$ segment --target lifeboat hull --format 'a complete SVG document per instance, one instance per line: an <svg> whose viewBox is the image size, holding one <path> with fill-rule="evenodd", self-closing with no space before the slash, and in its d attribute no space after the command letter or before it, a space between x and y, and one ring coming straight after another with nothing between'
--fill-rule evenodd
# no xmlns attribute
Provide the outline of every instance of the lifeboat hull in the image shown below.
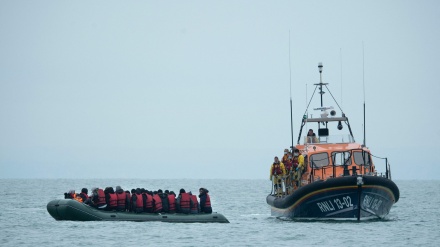
<svg viewBox="0 0 440 247"><path fill-rule="evenodd" d="M395 183L386 178L373 176L348 176L346 177L331 178L324 181L317 181L299 188L290 195L286 196L278 197L274 195L268 195L266 200L271 207L271 212L272 216L294 219L313 220L361 220L383 218L390 212L391 206L399 200L399 190Z"/></svg>
<svg viewBox="0 0 440 247"><path fill-rule="evenodd" d="M177 213L173 214L164 214L143 213L121 212L100 210L74 200L68 199L51 200L47 205L47 211L53 218L57 220L80 221L155 221L181 223L229 223L229 222L224 215L217 213L207 214L203 213L197 214L181 214Z"/></svg>

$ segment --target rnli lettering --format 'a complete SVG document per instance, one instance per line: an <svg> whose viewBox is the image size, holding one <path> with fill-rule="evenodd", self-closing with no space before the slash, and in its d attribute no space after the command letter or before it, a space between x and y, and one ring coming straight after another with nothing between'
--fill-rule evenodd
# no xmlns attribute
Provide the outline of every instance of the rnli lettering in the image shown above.
<svg viewBox="0 0 440 247"><path fill-rule="evenodd" d="M330 199L329 201L319 202L317 204L321 211L321 212L325 212L334 211L335 209L335 208L331 202Z"/></svg>
<svg viewBox="0 0 440 247"><path fill-rule="evenodd" d="M346 208L353 207L352 201L350 196L345 196L347 197L337 198L333 199L333 203L332 200L329 200L321 202L317 202L317 205L321 211L322 212L326 212L338 210ZM336 207L334 206L335 204L336 206Z"/></svg>
<svg viewBox="0 0 440 247"><path fill-rule="evenodd" d="M380 199L374 198L370 196L366 195L365 196L363 201L363 205L365 208L369 208L374 210L378 210L381 204L382 204L382 200Z"/></svg>

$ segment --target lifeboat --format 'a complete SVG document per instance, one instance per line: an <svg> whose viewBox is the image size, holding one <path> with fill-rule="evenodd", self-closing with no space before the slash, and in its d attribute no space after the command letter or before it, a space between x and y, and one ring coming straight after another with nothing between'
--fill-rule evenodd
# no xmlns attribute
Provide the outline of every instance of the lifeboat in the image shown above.
<svg viewBox="0 0 440 247"><path fill-rule="evenodd" d="M320 83L315 84L321 96L321 106L314 109L320 111L319 117L312 118L308 116L308 109L302 117L297 143L293 146L293 134L291 152L297 149L304 158L304 164L298 168L287 171L285 176L279 176L277 180L273 179L272 191L266 198L267 203L271 208L271 215L279 217L297 220L354 220L381 219L388 215L392 207L399 199L400 194L398 187L391 179L391 169L387 158L381 158L373 155L365 144L365 129L364 133L364 144L356 143L347 117L339 107L342 114L338 117L333 107L323 107L323 87L328 89L327 84L322 82L322 64L319 63ZM384 159L384 172L378 173L372 157ZM302 136L303 127L317 126L318 134L309 134ZM341 132L345 124L348 133L340 135L330 135L330 131L335 124L337 129Z"/></svg>
<svg viewBox="0 0 440 247"><path fill-rule="evenodd" d="M52 217L57 220L78 221L155 221L179 223L229 223L226 217L218 213L207 214L203 213L195 214L183 214L177 213L171 214L161 213L157 214L153 213L139 213L127 212L107 211L95 208L72 199L58 199L50 201L47 205L47 210Z"/></svg>

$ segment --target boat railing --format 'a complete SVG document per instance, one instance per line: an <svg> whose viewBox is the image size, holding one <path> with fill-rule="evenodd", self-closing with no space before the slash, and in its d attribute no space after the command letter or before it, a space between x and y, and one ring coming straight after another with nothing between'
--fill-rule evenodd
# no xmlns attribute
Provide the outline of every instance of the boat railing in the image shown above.
<svg viewBox="0 0 440 247"><path fill-rule="evenodd" d="M381 159L385 161L385 175L381 174L381 176L387 178L391 180L391 172L390 163L388 161L387 157L379 157L372 154L370 155L374 157L374 158ZM377 175L377 172L376 173Z"/></svg>
<svg viewBox="0 0 440 247"><path fill-rule="evenodd" d="M316 137L308 136L304 136L304 145L309 144L331 144L350 143L354 143L354 140L352 136L348 134L344 135L338 135L320 136Z"/></svg>

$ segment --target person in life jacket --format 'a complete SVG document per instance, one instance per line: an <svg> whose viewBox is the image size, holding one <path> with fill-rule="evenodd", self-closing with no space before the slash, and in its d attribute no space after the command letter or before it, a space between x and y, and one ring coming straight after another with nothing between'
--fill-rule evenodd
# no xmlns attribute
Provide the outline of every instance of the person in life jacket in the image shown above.
<svg viewBox="0 0 440 247"><path fill-rule="evenodd" d="M151 191L145 190L144 194L143 192L144 198L144 212L151 213L153 213L154 209L154 205L153 194Z"/></svg>
<svg viewBox="0 0 440 247"><path fill-rule="evenodd" d="M85 203L87 202L88 198L88 189L86 188L82 188L81 193L76 195L76 197L74 199L80 202Z"/></svg>
<svg viewBox="0 0 440 247"><path fill-rule="evenodd" d="M161 197L159 196L158 191L155 191L153 195L153 206L154 204L153 211L154 213L158 213L162 212L162 208L163 209Z"/></svg>
<svg viewBox="0 0 440 247"><path fill-rule="evenodd" d="M284 155L282 159L282 163L284 164L286 173L286 181L285 179L286 191L288 195L293 189L293 178L292 161L293 158L291 152L289 152L286 148L284 151Z"/></svg>
<svg viewBox="0 0 440 247"><path fill-rule="evenodd" d="M106 210L113 211L111 210L116 210L117 206L117 196L114 191L113 187L107 187L104 191L105 195L105 199L107 204Z"/></svg>
<svg viewBox="0 0 440 247"><path fill-rule="evenodd" d="M132 206L131 201L131 195L129 190L124 191L126 192L127 199L126 203L127 202L126 206L126 210L127 212L131 212L132 211L131 204Z"/></svg>
<svg viewBox="0 0 440 247"><path fill-rule="evenodd" d="M129 201L126 193L120 186L116 186L116 190L115 192L117 199L117 203L116 210L119 211L126 211L127 208L127 204L129 204Z"/></svg>
<svg viewBox="0 0 440 247"><path fill-rule="evenodd" d="M160 188L158 191L158 195L159 195L162 201L162 212L167 213L169 213L169 205L168 194L168 190L166 190L164 194Z"/></svg>
<svg viewBox="0 0 440 247"><path fill-rule="evenodd" d="M285 168L283 163L279 161L278 157L276 156L275 155L273 164L271 165L270 172L270 179L273 183L274 184L274 188L277 194L280 195L282 194L282 180L283 178L286 174Z"/></svg>
<svg viewBox="0 0 440 247"><path fill-rule="evenodd" d="M169 209L169 213L175 213L176 211L176 194L172 191L171 190L168 194L166 190L166 194L168 195Z"/></svg>
<svg viewBox="0 0 440 247"><path fill-rule="evenodd" d="M192 202L191 198L189 194L185 192L186 191L182 188L180 191L178 198L176 200L177 212L182 213L189 214L192 206Z"/></svg>
<svg viewBox="0 0 440 247"><path fill-rule="evenodd" d="M288 149L284 149L284 154L281 161L285 166L287 172L288 168L289 162L291 163L291 161L289 161L289 157L293 156L292 155Z"/></svg>
<svg viewBox="0 0 440 247"><path fill-rule="evenodd" d="M91 202L91 206L93 206L100 209L105 208L107 205L105 197L105 194L103 190L95 187L96 188L92 188Z"/></svg>
<svg viewBox="0 0 440 247"><path fill-rule="evenodd" d="M131 191L130 206L130 210L131 212L135 212L136 210L136 203L135 199L136 189L132 189Z"/></svg>
<svg viewBox="0 0 440 247"><path fill-rule="evenodd" d="M204 188L200 188L199 190L200 206L200 212L203 213L208 213L208 214L212 213L211 201L210 200L209 192L208 190Z"/></svg>
<svg viewBox="0 0 440 247"><path fill-rule="evenodd" d="M75 190L70 190L66 193L64 193L64 198L67 199L74 199L76 196Z"/></svg>
<svg viewBox="0 0 440 247"><path fill-rule="evenodd" d="M198 214L199 212L199 204L197 198L197 196L192 194L193 193L189 192L191 198L192 204L190 208L190 213L193 214Z"/></svg>
<svg viewBox="0 0 440 247"><path fill-rule="evenodd" d="M297 188L300 184L300 182L302 174L304 171L304 157L301 153L300 155L298 148L294 150L292 169L295 171L295 174L294 178Z"/></svg>
<svg viewBox="0 0 440 247"><path fill-rule="evenodd" d="M144 210L143 195L140 188L137 188L134 194L132 190L132 206L133 212L138 213L142 213Z"/></svg>

